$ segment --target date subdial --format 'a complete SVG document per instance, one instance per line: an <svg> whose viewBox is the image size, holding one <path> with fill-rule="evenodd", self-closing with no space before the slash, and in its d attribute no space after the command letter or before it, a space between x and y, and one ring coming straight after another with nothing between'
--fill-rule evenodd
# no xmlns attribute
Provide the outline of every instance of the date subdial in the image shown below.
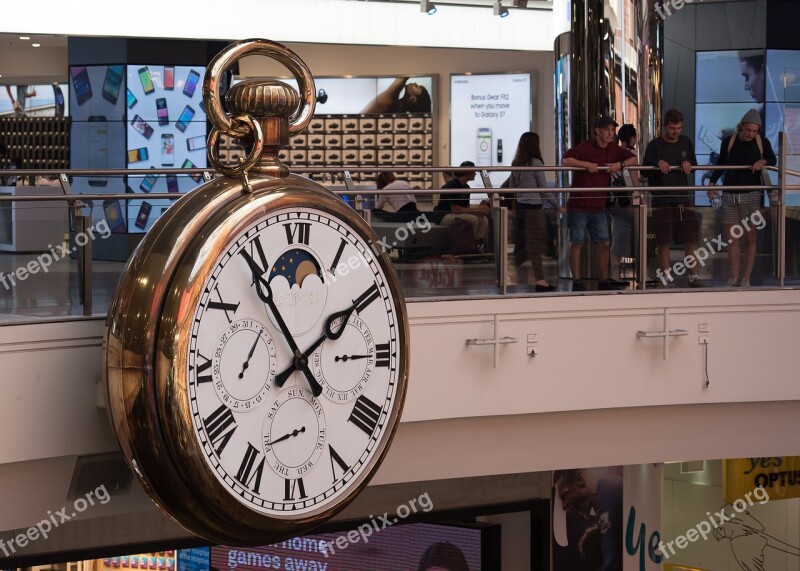
<svg viewBox="0 0 800 571"><path fill-rule="evenodd" d="M212 371L214 387L221 401L233 410L242 412L255 409L267 401L267 395L272 387L276 372L277 360L276 345L267 327L252 318L233 321L222 336L214 353Z"/></svg>
<svg viewBox="0 0 800 571"><path fill-rule="evenodd" d="M333 402L339 403L350 402L359 396L374 372L376 359L376 349L372 334L364 321L356 315L352 315L344 325L341 336L337 339L326 339L311 357L311 368L326 397ZM333 322L332 330L342 327L342 317Z"/></svg>
<svg viewBox="0 0 800 571"><path fill-rule="evenodd" d="M295 479L300 478L315 467L324 447L326 438L326 421L324 411L318 399L309 390L295 386L283 390L276 396L264 421L264 449L268 463L275 473L286 479Z"/></svg>

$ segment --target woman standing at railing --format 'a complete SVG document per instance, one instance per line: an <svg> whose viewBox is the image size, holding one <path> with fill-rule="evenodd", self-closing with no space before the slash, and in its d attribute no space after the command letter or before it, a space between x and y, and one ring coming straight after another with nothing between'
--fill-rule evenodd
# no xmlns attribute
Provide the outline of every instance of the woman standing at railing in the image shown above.
<svg viewBox="0 0 800 571"><path fill-rule="evenodd" d="M536 292L554 291L556 288L548 283L544 277L542 258L546 246L547 224L544 208L546 203L563 213L563 209L552 192L546 193L518 193L516 209L517 215L516 224L523 224L527 254L531 264ZM542 167L543 163L538 133L526 132L520 138L514 159L510 166L525 167ZM547 183L543 171L513 171L509 181L510 188L547 188Z"/></svg>

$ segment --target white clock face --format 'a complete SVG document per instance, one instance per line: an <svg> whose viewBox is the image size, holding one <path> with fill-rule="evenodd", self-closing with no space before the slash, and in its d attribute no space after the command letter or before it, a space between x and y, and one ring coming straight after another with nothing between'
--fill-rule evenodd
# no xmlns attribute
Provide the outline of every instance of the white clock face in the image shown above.
<svg viewBox="0 0 800 571"><path fill-rule="evenodd" d="M392 428L400 365L403 359L397 312L387 280L369 244L343 221L331 214L308 207L271 212L230 241L230 247L220 256L204 286L192 323L188 359L189 402L195 434L209 467L226 490L246 507L271 516L295 517L327 509L361 481L381 451L387 434Z"/></svg>

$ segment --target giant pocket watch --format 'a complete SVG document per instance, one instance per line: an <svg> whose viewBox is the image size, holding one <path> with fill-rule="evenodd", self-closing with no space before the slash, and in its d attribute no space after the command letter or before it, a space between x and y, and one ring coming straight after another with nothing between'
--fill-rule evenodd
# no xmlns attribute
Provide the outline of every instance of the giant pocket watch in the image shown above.
<svg viewBox="0 0 800 571"><path fill-rule="evenodd" d="M406 390L408 367L408 320L397 277L374 232L348 205L321 185L290 173L277 156L291 135L304 130L314 112L315 86L309 70L293 51L267 40L248 40L233 44L210 62L202 90L213 129L209 137L209 161L224 175L185 195L154 224L126 266L109 312L105 343L106 396L110 418L127 461L152 499L184 528L211 541L229 544L267 543L305 532L339 512L364 488L383 460L398 424ZM237 59L249 54L269 55L287 67L298 79L299 93L280 81L246 80L232 87L221 105L218 79ZM235 168L222 165L216 151L222 132L243 139L253 150Z"/></svg>

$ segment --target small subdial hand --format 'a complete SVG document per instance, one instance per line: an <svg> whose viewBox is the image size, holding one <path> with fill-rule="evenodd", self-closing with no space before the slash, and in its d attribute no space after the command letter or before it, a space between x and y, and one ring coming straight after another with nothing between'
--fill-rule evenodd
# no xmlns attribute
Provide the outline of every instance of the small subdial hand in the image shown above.
<svg viewBox="0 0 800 571"><path fill-rule="evenodd" d="M369 355L344 355L342 356L335 356L335 362L337 362L341 361L346 362L349 360L355 360L368 358L371 356Z"/></svg>
<svg viewBox="0 0 800 571"><path fill-rule="evenodd" d="M239 379L243 379L245 370L247 370L249 366L249 362L253 355L263 332L263 328L258 334L249 352L246 360L242 366L242 371L238 374Z"/></svg>
<svg viewBox="0 0 800 571"><path fill-rule="evenodd" d="M260 269L256 263L245 250L242 253L250 268L256 287L257 295L270 309L280 330L293 354L293 370L298 370L302 371L308 381L311 391L314 396L319 396L322 392L322 387L316 380L313 375L308 366L307 356L300 352L292 334L285 322L275 303L273 293L269 282L261 276ZM277 386L282 386L282 383Z"/></svg>
<svg viewBox="0 0 800 571"><path fill-rule="evenodd" d="M302 433L306 431L305 425L299 429L296 429L271 442L266 444L267 446L271 446L279 442L289 439L289 438L298 436L301 432Z"/></svg>
<svg viewBox="0 0 800 571"><path fill-rule="evenodd" d="M356 308L357 304L353 303L349 308L335 313L329 316L326 322L323 335L314 342L302 355L306 363L309 357L325 339L331 339L336 340L341 336L349 319ZM296 366L288 368L280 374L276 375L275 382L278 387L282 387L286 381L298 368ZM340 318L342 319L341 323L337 331L332 331L333 323ZM313 396L319 396L316 392Z"/></svg>

